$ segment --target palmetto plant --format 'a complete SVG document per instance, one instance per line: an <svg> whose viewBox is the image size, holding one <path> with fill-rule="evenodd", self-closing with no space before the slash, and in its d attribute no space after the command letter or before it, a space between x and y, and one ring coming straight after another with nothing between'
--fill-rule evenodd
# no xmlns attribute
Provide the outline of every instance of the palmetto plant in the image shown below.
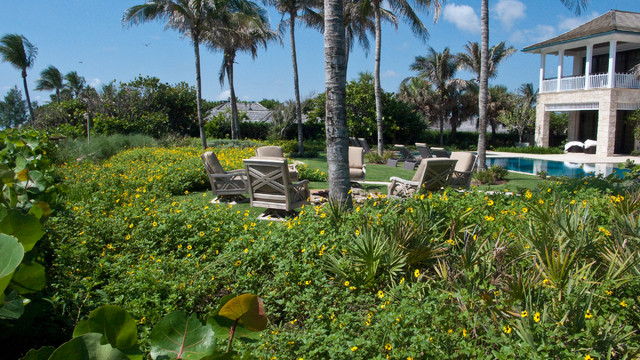
<svg viewBox="0 0 640 360"><path fill-rule="evenodd" d="M50 65L41 72L40 77L36 82L36 90L43 91L48 91L55 90L56 100L59 105L60 103L60 92L64 87L62 74L60 72L54 65Z"/></svg>
<svg viewBox="0 0 640 360"><path fill-rule="evenodd" d="M5 34L0 40L0 55L2 58L3 62L7 62L14 67L20 70L22 75L24 88L30 115L31 123L32 125L35 120L35 116L28 91L27 80L27 69L32 67L38 52L37 48L22 35L16 34Z"/></svg>

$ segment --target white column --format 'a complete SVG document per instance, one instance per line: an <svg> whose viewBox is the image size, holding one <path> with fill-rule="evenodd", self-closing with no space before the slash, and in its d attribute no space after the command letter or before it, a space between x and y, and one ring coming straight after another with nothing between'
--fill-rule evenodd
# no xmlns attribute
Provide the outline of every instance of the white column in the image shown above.
<svg viewBox="0 0 640 360"><path fill-rule="evenodd" d="M540 62L539 81L539 92L542 93L543 91L543 87L546 59L546 54L541 52L540 57Z"/></svg>
<svg viewBox="0 0 640 360"><path fill-rule="evenodd" d="M590 79L589 79L591 72L591 66L593 50L593 44L588 44L590 45L587 45L586 55L585 76L585 89L589 89L590 87Z"/></svg>
<svg viewBox="0 0 640 360"><path fill-rule="evenodd" d="M614 81L615 79L615 71L616 53L616 49L617 41L615 40L611 40L609 44L610 45L609 52L608 75L608 87L611 88L615 87Z"/></svg>
<svg viewBox="0 0 640 360"><path fill-rule="evenodd" d="M561 82L563 69L564 51L565 50L560 50L559 52L559 56L557 80L557 90L558 92L561 91Z"/></svg>

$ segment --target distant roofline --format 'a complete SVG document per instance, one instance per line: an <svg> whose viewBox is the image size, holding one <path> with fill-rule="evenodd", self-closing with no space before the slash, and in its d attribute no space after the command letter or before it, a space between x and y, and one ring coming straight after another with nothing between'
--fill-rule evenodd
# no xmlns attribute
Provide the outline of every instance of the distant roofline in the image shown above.
<svg viewBox="0 0 640 360"><path fill-rule="evenodd" d="M604 36L609 35L616 33L623 34L631 34L638 35L638 32L627 31L619 30L613 30L607 32L599 33L585 36L572 39L564 40L552 43L541 45L535 46L538 44L531 45L522 49L521 52L528 52L548 47L550 47L567 43L575 42L592 38Z"/></svg>

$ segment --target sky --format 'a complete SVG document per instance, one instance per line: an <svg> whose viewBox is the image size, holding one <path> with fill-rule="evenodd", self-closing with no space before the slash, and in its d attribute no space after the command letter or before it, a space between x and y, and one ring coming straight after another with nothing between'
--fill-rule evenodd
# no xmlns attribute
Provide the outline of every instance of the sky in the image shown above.
<svg viewBox="0 0 640 360"><path fill-rule="evenodd" d="M96 88L112 81L127 82L140 75L158 77L162 82L173 84L184 81L195 86L195 60L193 45L174 30L165 30L162 21L144 23L131 27L122 25L122 15L127 8L141 3L145 0L0 0L0 36L11 33L22 34L39 49L33 68L28 70L28 84L32 100L42 104L49 102L51 92L34 90L41 71L52 64L64 74L75 70ZM448 46L453 53L461 52L468 41L480 42L480 0L455 0L446 2L438 20L434 23L433 12L418 11L430 34L428 40L422 41L412 34L408 25L400 20L397 31L392 25L382 25L381 84L386 92L396 92L403 78L417 75L408 69L417 56L426 55L430 46L440 53ZM519 50L527 46L563 33L612 9L640 12L640 0L593 0L579 17L563 6L560 0L490 0L490 46L503 41ZM283 101L294 98L293 74L289 33L285 32L282 44L273 41L253 59L249 54L238 54L234 71L234 83L238 99L246 101L258 101L265 98ZM298 25L295 32L301 97L308 97L323 92L325 80L323 38L321 32ZM501 63L496 78L490 80L490 85L505 85L513 92L524 83L532 83L538 88L540 56L519 51ZM227 83L221 87L218 78L223 53L201 48L203 98L210 100L226 100L229 95ZM350 55L347 79L352 81L361 72L374 72L373 46L375 38L370 35L371 50L367 51L355 45ZM24 94L20 71L5 62L0 62L0 97L4 95L16 85ZM277 27L283 17L274 10L268 9L272 29ZM553 56L547 58L548 74L556 66L557 60ZM460 70L455 77L471 80L475 75Z"/></svg>

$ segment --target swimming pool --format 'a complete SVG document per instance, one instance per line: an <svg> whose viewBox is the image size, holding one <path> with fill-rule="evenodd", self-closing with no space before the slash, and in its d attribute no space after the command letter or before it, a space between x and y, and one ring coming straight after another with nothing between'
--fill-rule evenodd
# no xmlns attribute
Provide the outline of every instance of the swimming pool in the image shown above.
<svg viewBox="0 0 640 360"><path fill-rule="evenodd" d="M486 157L487 167L496 164L508 170L520 172L535 175L544 170L548 175L555 176L567 176L574 177L589 174L602 174L606 176L615 173L621 178L627 170L619 169L617 164L607 163L578 163L526 158L514 157Z"/></svg>

